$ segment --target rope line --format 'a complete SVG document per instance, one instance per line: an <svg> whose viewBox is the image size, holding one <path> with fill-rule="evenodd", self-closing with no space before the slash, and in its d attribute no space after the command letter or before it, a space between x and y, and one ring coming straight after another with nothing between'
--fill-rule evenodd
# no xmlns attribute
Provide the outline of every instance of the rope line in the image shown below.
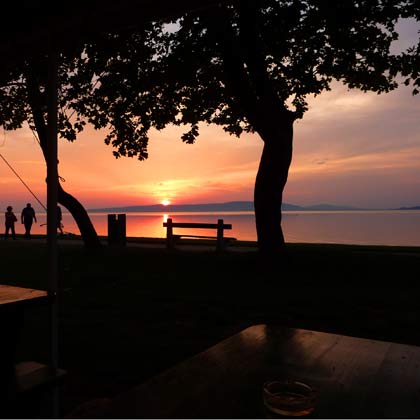
<svg viewBox="0 0 420 420"><path fill-rule="evenodd" d="M41 146L40 141L35 130L28 124L31 131L33 135L33 136L37 142L39 146L40 144Z"/></svg>
<svg viewBox="0 0 420 420"><path fill-rule="evenodd" d="M38 202L44 209L46 212L47 210L47 209L44 205L33 192L30 188L19 175L9 163L1 153L0 152L0 156L7 165L18 178L27 189Z"/></svg>

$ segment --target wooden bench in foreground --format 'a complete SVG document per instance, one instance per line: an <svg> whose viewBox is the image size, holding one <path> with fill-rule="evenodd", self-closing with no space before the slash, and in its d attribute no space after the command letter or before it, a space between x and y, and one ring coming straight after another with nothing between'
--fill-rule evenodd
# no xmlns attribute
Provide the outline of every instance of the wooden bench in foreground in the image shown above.
<svg viewBox="0 0 420 420"><path fill-rule="evenodd" d="M17 346L24 323L24 313L29 306L48 303L48 295L46 291L0 284L0 325L2 326L0 352L0 418L14 418L51 417L53 411L52 396L61 379L65 376L65 371L40 363L32 361L21 362L16 364L15 359Z"/></svg>
<svg viewBox="0 0 420 420"><path fill-rule="evenodd" d="M20 394L27 394L39 390L43 390L55 385L66 375L66 371L62 369L55 369L47 365L33 361L26 361L16 364L16 372L17 392Z"/></svg>
<svg viewBox="0 0 420 420"><path fill-rule="evenodd" d="M175 222L169 217L166 222L163 223L163 227L166 227L166 245L168 249L172 249L175 247L175 243L181 238L213 239L216 239L216 247L217 251L222 251L226 246L229 241L236 240L236 238L230 238L224 237L224 230L232 230L232 224L225 224L221 218L216 224L206 223L195 223L189 222L185 223L179 222ZM217 230L217 235L215 236L196 235L180 234L174 234L173 232L174 228L187 229L212 229Z"/></svg>
<svg viewBox="0 0 420 420"><path fill-rule="evenodd" d="M48 418L54 416L53 402L54 394L66 375L66 371L62 369L56 369L47 365L33 361L26 361L16 364L16 394L14 404L13 417L17 416L25 418Z"/></svg>
<svg viewBox="0 0 420 420"><path fill-rule="evenodd" d="M26 361L15 364L15 378L5 387L3 383L0 408L0 418L49 418L53 416L53 401L56 390L66 372L61 369L56 369L44 364L32 361Z"/></svg>

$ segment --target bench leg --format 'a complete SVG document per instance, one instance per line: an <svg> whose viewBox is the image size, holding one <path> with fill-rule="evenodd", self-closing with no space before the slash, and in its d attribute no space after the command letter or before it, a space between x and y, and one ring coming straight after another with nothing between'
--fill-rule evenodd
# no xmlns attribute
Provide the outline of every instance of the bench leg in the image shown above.
<svg viewBox="0 0 420 420"><path fill-rule="evenodd" d="M219 252L224 250L223 228L223 219L218 219L217 235L217 239L216 250Z"/></svg>
<svg viewBox="0 0 420 420"><path fill-rule="evenodd" d="M173 232L172 219L170 218L169 217L167 221L166 240L166 245L167 249L173 249L174 247L174 241Z"/></svg>

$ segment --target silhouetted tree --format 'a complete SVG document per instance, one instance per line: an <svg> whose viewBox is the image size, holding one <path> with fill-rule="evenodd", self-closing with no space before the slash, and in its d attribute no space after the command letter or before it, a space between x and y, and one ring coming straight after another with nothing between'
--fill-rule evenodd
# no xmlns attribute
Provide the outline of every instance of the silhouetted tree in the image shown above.
<svg viewBox="0 0 420 420"><path fill-rule="evenodd" d="M106 35L105 40L102 36L89 35L95 42L87 45L83 44L84 39L79 39L73 44L67 43L62 48L59 54L58 80L59 84L58 100L59 104L58 122L59 136L70 141L76 140L77 134L83 130L87 123L91 123L96 129L107 127L111 133L104 139L108 145L114 136L120 144L116 156L124 154L131 156L138 155L139 159L147 158L146 148L136 146L139 133L143 134L153 125L158 126L158 122L148 122L137 115L132 114L127 106L132 93L128 91L109 92L103 83L109 76L109 67L111 63L119 61L118 51L131 48L128 40L137 45L130 56L132 70L123 76L135 79L142 63L151 63L156 52L155 45L149 47L150 33L158 34L154 24L146 24L138 29L139 33L130 32L128 38L124 32L117 35ZM25 121L38 135L40 144L45 160L47 147L47 99L46 95L47 77L47 56L35 53L28 55L26 61L6 73L2 73L2 79L0 85L0 126L7 130L14 130L22 127ZM58 181L58 202L69 210L76 222L86 246L92 248L101 246L96 231L84 207L78 200L63 189L62 185ZM113 97L113 106L106 112L102 107ZM153 80L148 78L148 73L143 75L149 86L153 86ZM119 79L118 70L114 67L112 77ZM91 112L92 109L101 109L101 112Z"/></svg>
<svg viewBox="0 0 420 420"><path fill-rule="evenodd" d="M416 1L392 0L240 0L229 6L223 5L187 14L171 22L158 22L112 34L97 37L82 48L62 55L60 70L60 103L63 110L60 114L60 135L72 141L88 121L96 128L109 128L105 142L114 146L114 156L137 156L140 160L147 159L148 131L153 127L159 130L170 124L189 125L189 130L181 137L184 142L193 143L199 134L199 122L218 124L229 133L239 136L244 132L258 132L264 145L255 185L255 211L259 248L265 256L277 255L284 247L281 219L282 193L287 180L292 154L294 121L302 117L307 109L306 97L330 89L332 80L339 80L349 87L378 93L387 92L397 87L396 78L404 64L407 73L411 62L390 53L391 43L398 37L394 27L399 18L413 16ZM39 63L29 63L26 68L17 70L12 84L0 89L0 112L6 110L0 121L6 128L16 128L25 118L41 132L45 120L43 104L44 88L43 75Z"/></svg>
<svg viewBox="0 0 420 420"><path fill-rule="evenodd" d="M404 84L408 86L411 85L413 88L413 95L420 94L420 23L418 26L418 35L419 37L417 45L410 46L406 51L401 54L398 60L398 65L396 71L400 71L404 79ZM419 24L420 20L420 2L417 0L407 0L407 5L405 8L405 17L414 18Z"/></svg>
<svg viewBox="0 0 420 420"><path fill-rule="evenodd" d="M287 180L292 154L294 120L301 118L307 109L307 97L330 89L332 80L339 80L350 88L358 88L364 91L387 92L397 87L396 77L402 62L390 52L391 43L398 38L394 25L400 17L411 15L406 1L389 0L259 0L241 0L230 7L225 5L188 14L172 22L151 25L144 32L104 37L102 46L97 42L87 46L80 67L83 71L72 76L90 83L90 75L101 70L98 84L91 95L75 105L75 109L98 127L113 126L105 141L115 147L114 156L136 156L141 160L147 158L148 131L152 127L162 129L168 124L189 125L190 129L181 137L184 142L193 143L199 134L199 122L220 124L228 133L239 136L244 132L258 132L264 145L255 185L255 213L259 247L264 255L275 255L284 248L284 240L281 225L282 193ZM73 81L72 86L79 86L79 82Z"/></svg>
<svg viewBox="0 0 420 420"><path fill-rule="evenodd" d="M9 81L0 87L0 126L7 130L20 129L25 121L37 132L41 148L46 162L47 138L47 128L46 67L46 58L30 59L20 67L13 70L9 76ZM69 59L63 54L60 68L60 77L61 87L59 97L61 109L59 113L59 135L71 141L75 140L77 132L81 131L85 124L80 115L76 115L75 121L71 123L65 110L73 98L66 91L71 88L68 84L68 76L73 69L74 59ZM83 205L74 197L63 189L58 181L58 201L71 213L77 224L86 247L91 248L99 247L100 243L95 229Z"/></svg>

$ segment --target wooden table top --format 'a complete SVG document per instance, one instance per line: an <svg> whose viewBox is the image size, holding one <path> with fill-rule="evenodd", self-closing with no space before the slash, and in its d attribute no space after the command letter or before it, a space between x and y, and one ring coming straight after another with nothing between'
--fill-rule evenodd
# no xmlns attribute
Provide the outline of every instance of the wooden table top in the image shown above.
<svg viewBox="0 0 420 420"><path fill-rule="evenodd" d="M9 305L18 303L22 303L35 300L36 299L44 299L48 296L46 291L5 285L0 284L0 305Z"/></svg>
<svg viewBox="0 0 420 420"><path fill-rule="evenodd" d="M316 388L319 392L317 406L311 417L328 418L420 418L420 347L297 329L292 329L276 326L257 325L249 328L123 394L112 400L106 417L123 418L264 418L262 391L264 381L292 379L299 380ZM138 363L147 363L146 359Z"/></svg>

